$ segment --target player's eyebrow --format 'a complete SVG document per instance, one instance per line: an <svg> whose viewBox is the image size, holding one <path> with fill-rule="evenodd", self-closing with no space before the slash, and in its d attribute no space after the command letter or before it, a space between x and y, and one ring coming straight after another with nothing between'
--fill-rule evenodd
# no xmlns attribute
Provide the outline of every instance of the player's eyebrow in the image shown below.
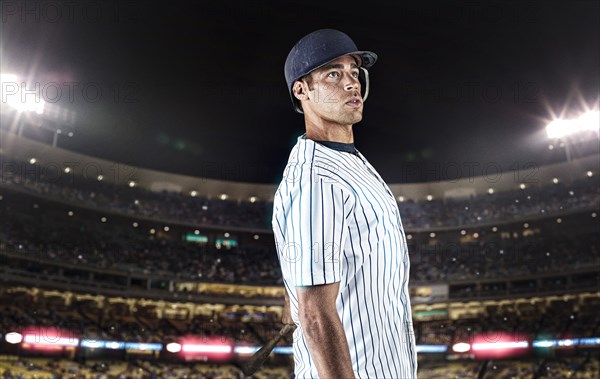
<svg viewBox="0 0 600 379"><path fill-rule="evenodd" d="M343 69L345 65L341 64L330 64L325 66L321 69L324 71L332 69ZM358 68L358 65L355 63L351 63L351 68Z"/></svg>

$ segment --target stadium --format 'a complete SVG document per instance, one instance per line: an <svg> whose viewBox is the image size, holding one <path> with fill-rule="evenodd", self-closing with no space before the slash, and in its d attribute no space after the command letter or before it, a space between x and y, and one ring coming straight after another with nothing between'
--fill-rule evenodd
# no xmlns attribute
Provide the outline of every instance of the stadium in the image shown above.
<svg viewBox="0 0 600 379"><path fill-rule="evenodd" d="M112 179L108 173L118 162L99 160L8 133L3 135L2 170L2 348L4 377L87 377L240 377L239 364L277 332L281 312L282 282L269 225L272 208L271 188L186 177L139 168L130 171L136 175ZM535 183L515 185L512 173L492 186L481 176L454 183L443 182L394 186L407 229L411 259L412 298L421 377L476 377L481 371L485 377L596 377L600 352L600 286L597 224L600 196L597 179L598 153L567 162L541 167ZM289 341L281 343L257 378L289 377L291 364ZM161 184L180 185L180 192L151 189Z"/></svg>
<svg viewBox="0 0 600 379"><path fill-rule="evenodd" d="M132 164L128 161L97 156L92 150L72 148L68 140L78 132L75 112L70 107L49 102L4 100L7 92L22 100L17 76L3 71L0 147L0 378L44 379L67 378L119 379L182 378L291 378L295 370L291 335L280 340L258 372L247 377L242 370L252 355L280 333L285 288L272 229L273 201L278 184L213 178ZM410 293L419 378L557 378L600 379L600 249L598 221L600 217L600 143L597 97L581 111L547 123L547 152L565 158L533 165L534 158L509 170L498 170L496 165L480 163L485 168L475 173L463 165L445 165L446 172L464 169L457 179L441 175L434 180L389 183L400 211L410 258Z"/></svg>

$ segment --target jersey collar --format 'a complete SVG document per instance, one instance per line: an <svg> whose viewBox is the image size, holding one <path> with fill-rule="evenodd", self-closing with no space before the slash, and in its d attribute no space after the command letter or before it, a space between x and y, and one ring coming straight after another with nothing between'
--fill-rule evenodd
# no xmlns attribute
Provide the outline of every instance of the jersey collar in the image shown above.
<svg viewBox="0 0 600 379"><path fill-rule="evenodd" d="M358 152L353 143L345 143L330 141L314 141L314 142L331 149L342 152L346 152L358 155ZM301 138L306 139L306 134L302 134Z"/></svg>

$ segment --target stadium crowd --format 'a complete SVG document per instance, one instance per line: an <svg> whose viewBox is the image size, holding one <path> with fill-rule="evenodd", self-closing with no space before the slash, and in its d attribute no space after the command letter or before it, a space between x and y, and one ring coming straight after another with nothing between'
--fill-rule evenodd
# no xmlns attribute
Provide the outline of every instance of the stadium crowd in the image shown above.
<svg viewBox="0 0 600 379"><path fill-rule="evenodd" d="M169 309L171 305L145 304L143 299L136 299L134 303L126 303L125 299L105 298L101 301L79 298L71 293L61 293L0 287L0 333L18 330L24 326L48 326L74 330L83 338L146 342L165 342L181 336L226 336L240 344L260 345L272 337L280 327L278 312L272 311L263 312L263 306L247 306L236 310L226 306L216 310L184 315L161 315L160 309ZM433 316L426 320L414 319L414 327L417 345L451 345L459 342L472 342L475 335L484 332L503 332L526 335L533 339L546 338L581 338L597 336L600 331L600 316L597 311L600 306L598 293L583 296L555 297L501 301L491 304L483 303L462 309L472 312L452 320L448 314ZM146 359L137 362L134 355L125 361L94 358L79 354L70 360L49 358L11 357L0 356L0 369L4 370L4 378L12 379L29 372L37 372L40 378L136 378L143 379L166 378L244 378L235 365L219 365L169 362ZM446 362L445 378L475 378L485 364L485 378L533 378L536 372L539 378L596 378L590 375L598 372L598 350L584 349L561 356L558 352L546 361L543 352L520 360L493 360L488 363L471 361L466 356L458 367ZM267 368L254 378L271 379L289 377L291 362L288 356L273 356L267 364ZM421 355L419 377L438 378L440 368L433 360L427 363L427 355ZM291 341L289 337L282 345L289 345Z"/></svg>
<svg viewBox="0 0 600 379"><path fill-rule="evenodd" d="M5 367L0 373L0 379L243 379L247 377L236 366L229 364L188 363L156 362L152 363L142 360L135 360L127 362L109 359L80 362L66 359L38 358L15 358L3 363L0 359L0 368ZM266 367L252 377L259 379L290 379L290 369L286 367Z"/></svg>
<svg viewBox="0 0 600 379"><path fill-rule="evenodd" d="M145 217L168 221L198 225L247 227L267 230L271 230L272 202L264 200L246 201L211 199L175 192L156 192L133 186L119 185L62 172L58 166L53 170L41 169L39 164L8 159L0 167L1 186L16 188L72 204L95 208L99 210L139 217ZM462 200L456 199L423 201L405 200L398 203L405 229L478 225L484 223L519 220L525 217L552 214L581 209L598 209L600 205L600 191L596 177L586 177L567 184L560 182L552 184L470 197Z"/></svg>
<svg viewBox="0 0 600 379"><path fill-rule="evenodd" d="M579 233L554 231L532 236L502 239L494 235L468 242L440 241L436 243L417 243L409 241L409 252L411 259L411 280L433 282L437 281L487 278L506 278L572 270L588 267L598 267L600 263L600 246L598 236L595 232Z"/></svg>
<svg viewBox="0 0 600 379"><path fill-rule="evenodd" d="M100 222L100 218L44 209L44 203L34 200L38 207L20 211L4 202L0 207L0 254L9 253L21 257L35 257L38 261L21 262L22 268L50 273L52 264L46 265L42 263L63 262L78 266L118 270L126 272L168 276L172 278L243 284L281 284L281 274L273 241L242 242L227 249L208 242L201 245L184 240L177 230L152 234L145 229L132 227L128 222ZM558 224L542 233L528 235L504 236L500 233L487 232L475 239L461 241L457 232L451 236L438 235L434 240L425 233L420 237L415 234L408 241L411 260L411 280L434 282L454 280L488 278L507 278L516 276L575 270L600 265L599 239L592 226L587 230L562 227ZM589 218L588 225L592 225L595 219Z"/></svg>

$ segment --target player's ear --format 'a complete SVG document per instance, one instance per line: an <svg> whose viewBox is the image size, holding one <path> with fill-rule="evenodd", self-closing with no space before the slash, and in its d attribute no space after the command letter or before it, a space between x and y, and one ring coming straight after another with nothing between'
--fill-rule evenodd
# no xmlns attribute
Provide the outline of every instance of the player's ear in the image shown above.
<svg viewBox="0 0 600 379"><path fill-rule="evenodd" d="M307 83L304 81L296 80L292 86L292 90L295 98L299 100L307 100L308 98L307 92L308 88Z"/></svg>

